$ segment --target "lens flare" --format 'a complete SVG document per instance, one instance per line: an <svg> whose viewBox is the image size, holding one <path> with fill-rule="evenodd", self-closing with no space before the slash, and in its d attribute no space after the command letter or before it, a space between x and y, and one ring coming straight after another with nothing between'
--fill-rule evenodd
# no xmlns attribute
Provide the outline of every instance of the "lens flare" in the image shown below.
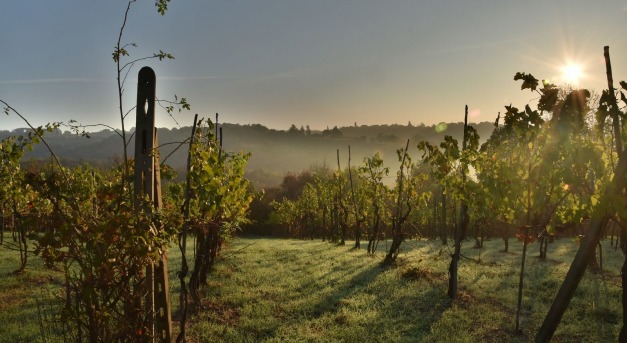
<svg viewBox="0 0 627 343"><path fill-rule="evenodd" d="M468 116L473 119L479 118L481 115L481 110L479 109L474 109L470 111L469 110Z"/></svg>
<svg viewBox="0 0 627 343"><path fill-rule="evenodd" d="M442 122L438 124L437 124L435 128L435 131L439 133L441 133L447 130L448 126L446 123Z"/></svg>

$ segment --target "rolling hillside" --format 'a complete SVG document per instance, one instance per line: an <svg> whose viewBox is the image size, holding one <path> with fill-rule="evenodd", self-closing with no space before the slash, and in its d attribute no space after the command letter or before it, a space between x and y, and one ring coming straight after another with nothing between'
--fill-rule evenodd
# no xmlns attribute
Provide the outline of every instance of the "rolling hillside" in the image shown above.
<svg viewBox="0 0 627 343"><path fill-rule="evenodd" d="M419 141L426 140L434 144L440 143L446 133L461 141L463 123L450 123L445 131L437 132L435 126L389 125L336 127L321 131L308 131L294 127L286 131L270 129L259 124L249 125L229 124L221 124L223 132L223 145L226 150L250 152L251 156L247 168L247 175L257 188L278 185L285 174L289 172L298 173L314 165L327 165L333 168L337 166L336 152L339 148L342 167L346 167L349 144L351 148L353 165L360 164L364 157L370 157L376 152L380 153L386 164L394 167L398 164L396 150L404 146L407 139L410 139L410 151L417 159L419 153L416 146ZM110 130L89 133L90 138L82 137L67 131L59 131L47 134L45 138L57 156L68 166L86 163L109 166L122 158L122 145L120 136ZM186 164L186 144L173 152L191 133L191 127L169 129L163 128L158 130L162 159L169 155L166 162L182 174ZM50 154L42 144L27 154L26 160L32 159L43 160L50 159ZM494 128L492 123L484 122L473 125L483 139L487 139ZM12 131L0 131L0 138L25 133L25 128ZM129 154L133 154L133 149L129 149Z"/></svg>

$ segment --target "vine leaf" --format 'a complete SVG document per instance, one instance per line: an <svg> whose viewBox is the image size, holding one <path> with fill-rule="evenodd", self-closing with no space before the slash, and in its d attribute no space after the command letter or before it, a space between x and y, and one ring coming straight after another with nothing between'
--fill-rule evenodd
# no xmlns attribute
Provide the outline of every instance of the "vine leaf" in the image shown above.
<svg viewBox="0 0 627 343"><path fill-rule="evenodd" d="M514 81L523 80L523 84L521 86L521 90L528 89L535 91L537 88L539 84L539 80L534 77L533 75L522 72L517 72L514 77Z"/></svg>

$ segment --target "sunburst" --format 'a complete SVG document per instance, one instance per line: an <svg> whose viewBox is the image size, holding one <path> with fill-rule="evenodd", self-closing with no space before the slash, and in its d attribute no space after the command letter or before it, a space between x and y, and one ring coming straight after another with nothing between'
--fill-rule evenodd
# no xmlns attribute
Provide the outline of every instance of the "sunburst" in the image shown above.
<svg viewBox="0 0 627 343"><path fill-rule="evenodd" d="M562 67L562 77L565 82L572 85L578 85L583 77L583 69L581 65L573 63L569 63Z"/></svg>

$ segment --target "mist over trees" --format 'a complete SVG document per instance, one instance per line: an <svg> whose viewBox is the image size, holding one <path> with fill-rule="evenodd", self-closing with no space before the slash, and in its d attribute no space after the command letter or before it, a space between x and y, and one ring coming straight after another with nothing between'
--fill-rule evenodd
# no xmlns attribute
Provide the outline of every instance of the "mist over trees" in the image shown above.
<svg viewBox="0 0 627 343"><path fill-rule="evenodd" d="M413 125L404 125L358 125L342 127L333 126L324 130L311 130L308 125L293 125L287 130L277 130L268 128L260 124L219 124L223 131L223 146L230 151L240 151L251 152L246 171L246 175L256 189L279 186L287 173L299 173L315 165L335 167L336 161L336 150L340 148L340 154L344 154L347 146L351 146L354 161L359 161L378 152L387 165L397 169L396 151L408 138L413 142L426 140L435 144L448 134L460 140L463 130L463 123L449 123L445 132L436 132L437 126ZM88 133L89 137L82 137L71 132L58 129L47 135L46 139L59 158L67 165L80 165L86 163L99 166L110 166L124 159L119 153L121 144L118 136L111 129ZM179 178L183 178L185 169L187 145L178 147L191 133L191 127L171 128L159 128L161 158L176 170ZM50 158L49 152L42 146L35 146L32 151L27 152L23 161L36 160L46 160ZM481 137L489 137L494 125L488 122L474 124ZM23 134L28 129L17 129L12 131L0 130L0 139L13 135ZM128 132L134 133L134 128Z"/></svg>

